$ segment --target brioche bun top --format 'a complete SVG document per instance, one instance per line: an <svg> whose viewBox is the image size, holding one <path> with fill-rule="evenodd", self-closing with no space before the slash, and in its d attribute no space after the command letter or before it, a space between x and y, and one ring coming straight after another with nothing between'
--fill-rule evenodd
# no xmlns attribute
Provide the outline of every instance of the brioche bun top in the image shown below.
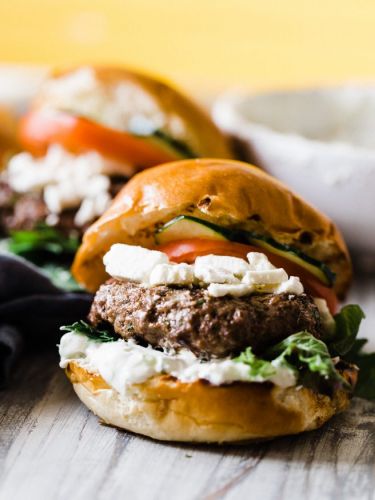
<svg viewBox="0 0 375 500"><path fill-rule="evenodd" d="M73 273L78 282L91 291L95 291L107 278L102 261L103 256L114 243L125 243L150 247L154 246L154 226L166 222L178 215L186 214L205 219L221 226L255 231L260 234L271 236L278 242L293 245L312 257L325 262L337 275L335 290L340 297L346 293L351 277L351 265L347 248L338 229L331 220L293 193L284 185L258 168L248 164L231 160L199 159L173 162L146 170L136 175L119 193L111 206L96 223L88 229L73 264Z"/></svg>
<svg viewBox="0 0 375 500"><path fill-rule="evenodd" d="M42 87L33 104L34 108L47 108L65 111L94 120L105 126L125 132L133 128L135 118L143 120L143 126L156 128L169 134L172 138L185 142L197 157L208 156L230 158L232 155L226 139L206 113L194 102L166 82L139 72L124 68L87 65L65 69L56 69Z"/></svg>
<svg viewBox="0 0 375 500"><path fill-rule="evenodd" d="M5 153L12 153L18 150L19 148L16 137L17 133L17 120L15 114L11 110L4 106L0 106L0 168L2 165L2 160Z"/></svg>

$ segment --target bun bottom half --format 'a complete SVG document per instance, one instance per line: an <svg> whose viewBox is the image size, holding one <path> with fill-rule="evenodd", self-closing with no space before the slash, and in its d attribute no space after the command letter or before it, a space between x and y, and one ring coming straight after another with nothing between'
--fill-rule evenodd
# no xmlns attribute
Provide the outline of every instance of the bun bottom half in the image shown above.
<svg viewBox="0 0 375 500"><path fill-rule="evenodd" d="M236 383L220 386L214 386L202 381L183 383L168 375L155 376L142 383L129 386L125 394L121 394L111 387L98 375L89 372L72 361L68 366L66 372L78 396L84 404L106 424L158 440L169 441L215 443L230 443L269 439L281 436L295 434L319 428L335 414L344 410L349 405L350 395L342 390L336 391L332 398L312 391L303 387L282 388L266 383Z"/></svg>

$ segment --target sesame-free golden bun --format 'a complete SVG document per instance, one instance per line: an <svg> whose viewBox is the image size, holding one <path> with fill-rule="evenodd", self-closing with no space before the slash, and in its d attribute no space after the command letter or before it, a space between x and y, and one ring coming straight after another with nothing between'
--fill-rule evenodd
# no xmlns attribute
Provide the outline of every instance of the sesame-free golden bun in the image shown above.
<svg viewBox="0 0 375 500"><path fill-rule="evenodd" d="M159 78L136 71L120 67L86 65L54 70L33 103L34 108L43 108L67 110L78 116L93 117L105 125L109 107L115 107L114 113L120 118L121 126L118 130L122 132L126 131L131 120L138 117L145 118L167 133L174 139L182 141L187 144L194 154L198 157L208 156L229 158L233 156L226 139L210 118L208 114L193 101L178 90L171 84ZM82 96L73 99L70 88L69 78L80 73L88 72L94 79L96 92L100 101L100 109L90 109L90 103L95 108L97 101L89 90L82 90ZM90 94L90 100L85 100L85 93Z"/></svg>
<svg viewBox="0 0 375 500"><path fill-rule="evenodd" d="M106 383L100 375L88 371L73 361L68 366L66 372L78 396L84 404L100 418L104 423L159 440L172 441L224 443L266 439L313 430L320 427L335 414L344 410L350 402L350 394L342 390L336 390L331 397L317 393L305 387L296 387L282 388L269 383L233 383L228 385L214 386L202 380L190 383L184 383L168 375L160 375L152 377L142 383L129 385L123 396ZM341 374L350 381L357 376L355 370L348 369Z"/></svg>
<svg viewBox="0 0 375 500"><path fill-rule="evenodd" d="M278 242L292 245L300 249L308 255L324 262L337 274L335 290L341 298L349 286L351 275L351 265L347 248L338 229L331 220L293 193L284 185L258 168L248 164L231 160L217 159L199 159L174 162L148 169L137 175L123 188L104 215L87 230L73 264L72 271L77 281L90 291L95 291L107 279L102 260L103 256L114 243L122 243L154 247L154 226L164 223L181 214L187 214L202 218L224 227L233 227L251 230L273 237Z"/></svg>
<svg viewBox="0 0 375 500"><path fill-rule="evenodd" d="M0 169L2 168L5 162L7 157L18 150L19 148L16 137L17 120L15 114L8 108L4 106L0 106Z"/></svg>

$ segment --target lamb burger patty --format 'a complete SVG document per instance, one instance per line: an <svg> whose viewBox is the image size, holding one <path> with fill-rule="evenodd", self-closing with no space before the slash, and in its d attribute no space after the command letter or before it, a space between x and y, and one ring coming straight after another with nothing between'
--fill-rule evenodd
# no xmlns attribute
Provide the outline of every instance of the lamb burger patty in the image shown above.
<svg viewBox="0 0 375 500"><path fill-rule="evenodd" d="M320 339L322 328L319 312L311 297L305 294L300 295L282 294L258 294L237 298L228 296L217 298L208 295L207 290L197 287L175 287L162 285L149 288L136 283L110 279L100 287L95 297L89 316L90 322L95 326L105 323L112 325L115 332L125 339L134 339L139 342L161 348L178 350L184 347L189 349L201 358L224 357L237 354L250 345L257 354L292 334L302 330L307 330L316 337Z"/></svg>

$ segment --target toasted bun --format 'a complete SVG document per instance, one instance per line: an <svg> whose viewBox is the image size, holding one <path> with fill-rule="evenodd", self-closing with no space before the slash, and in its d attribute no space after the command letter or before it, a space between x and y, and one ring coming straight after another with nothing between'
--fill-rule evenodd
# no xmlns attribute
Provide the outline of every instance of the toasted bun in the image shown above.
<svg viewBox="0 0 375 500"><path fill-rule="evenodd" d="M2 167L7 155L11 154L19 149L16 138L16 133L17 121L16 117L8 108L4 107L0 107L0 168Z"/></svg>
<svg viewBox="0 0 375 500"><path fill-rule="evenodd" d="M68 110L79 116L89 117L90 113L103 124L122 131L127 131L129 121L135 117L147 118L161 129L169 133L171 137L185 142L198 157L207 156L230 158L232 156L226 139L206 113L196 104L168 83L156 78L134 71L123 68L92 66L83 66L60 70L55 70L42 88L34 103L34 108L46 107L54 109ZM115 106L116 123L120 120L120 126L113 125L113 114L110 110ZM95 89L91 91L90 84L91 78L94 82ZM72 89L74 85L79 87L76 93ZM96 98L91 94L96 93Z"/></svg>
<svg viewBox="0 0 375 500"><path fill-rule="evenodd" d="M156 376L141 384L130 385L124 397L108 385L101 377L90 373L74 363L69 363L67 374L73 385L75 391L83 403L105 423L120 428L160 440L194 442L236 442L265 439L312 430L321 426L335 414L342 411L348 406L350 398L346 391L337 391L332 398L325 395L315 393L306 388L293 388L283 389L270 384L250 383L236 383L225 386L213 386L205 382L183 383L167 375Z"/></svg>
<svg viewBox="0 0 375 500"><path fill-rule="evenodd" d="M240 162L229 160L202 159L175 162L149 169L135 176L120 192L109 209L86 233L73 265L73 273L78 282L91 291L95 291L107 278L102 261L103 256L114 243L125 243L150 247L154 245L154 226L163 223L178 215L187 214L206 219L218 225L252 230L271 236L279 242L289 244L301 249L308 255L324 262L337 274L335 289L339 296L345 295L351 276L351 266L348 251L340 233L332 221L292 192L284 185L256 167Z"/></svg>

